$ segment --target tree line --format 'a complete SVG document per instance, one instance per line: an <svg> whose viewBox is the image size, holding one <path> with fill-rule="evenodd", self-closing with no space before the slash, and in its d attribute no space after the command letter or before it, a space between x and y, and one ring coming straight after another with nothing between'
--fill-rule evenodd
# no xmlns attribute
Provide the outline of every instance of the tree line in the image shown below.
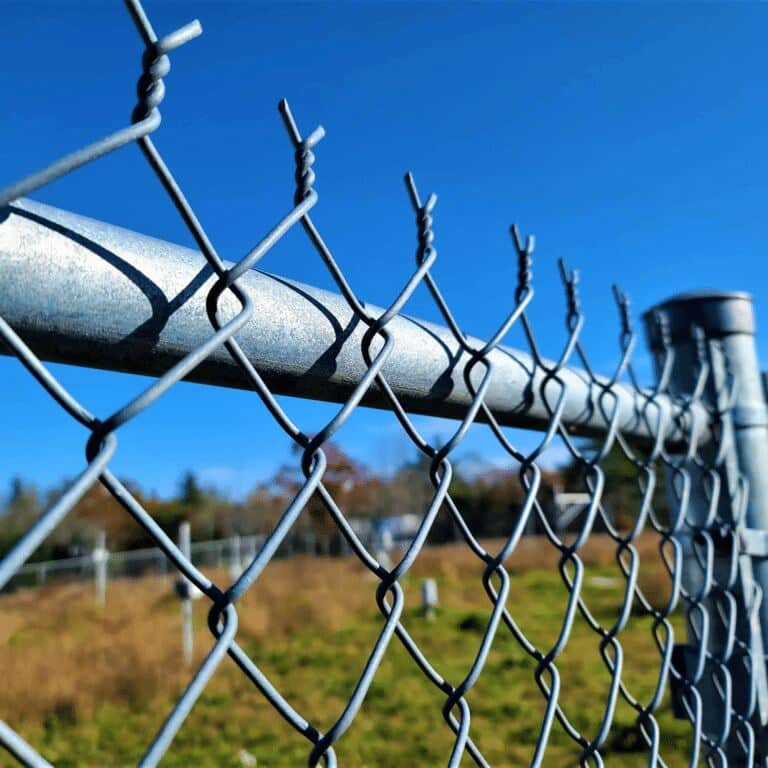
<svg viewBox="0 0 768 768"><path fill-rule="evenodd" d="M281 465L270 479L257 485L242 499L231 499L214 487L202 484L193 472L187 472L179 482L177 492L168 499L145 492L136 482L124 481L127 487L163 530L175 538L180 521L189 521L194 540L222 538L234 535L269 534L304 481L297 456L295 461ZM333 443L324 447L328 464L322 481L347 518L371 519L408 514L423 515L435 491L429 479L429 460L422 456L404 461L395 472L383 476L354 459ZM95 484L34 554L34 561L74 556L92 550L96 531L105 530L109 548L114 551L154 546L153 540L113 498L101 484ZM461 461L457 462L449 492L475 536L497 537L509 534L525 496L516 467L463 470ZM2 505L0 533L0 556L8 551L37 518L66 491L67 483L45 490L15 476ZM641 501L637 472L630 462L614 450L605 461L606 485L603 501L613 520L622 527L630 525ZM583 465L573 460L557 470L544 471L538 498L547 516L557 514L553 499L557 490L586 490ZM318 496L310 498L294 529L312 533L322 551L332 552L339 541L337 528ZM434 543L458 539L458 531L446 509L441 509L429 536ZM541 527L532 515L527 532L538 533Z"/></svg>

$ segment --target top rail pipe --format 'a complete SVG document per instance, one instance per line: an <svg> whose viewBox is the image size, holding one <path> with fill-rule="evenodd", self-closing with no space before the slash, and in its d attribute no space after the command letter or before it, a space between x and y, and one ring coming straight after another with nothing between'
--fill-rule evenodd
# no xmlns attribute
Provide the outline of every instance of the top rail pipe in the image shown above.
<svg viewBox="0 0 768 768"><path fill-rule="evenodd" d="M210 337L212 332L204 301L214 281L210 268L196 251L35 202L22 199L0 213L0 314L42 360L157 376ZM365 327L355 319L342 296L253 270L238 280L255 304L253 316L237 335L238 342L275 394L343 402L366 370L360 347ZM408 411L452 418L462 418L472 398L462 378L465 360L448 328L398 315L387 328L395 336L394 350L382 370L385 377ZM490 354L495 371L485 400L503 425L544 429L550 415L538 389L544 375L527 353L501 347ZM570 368L561 373L568 389L563 421L573 434L590 435L605 431L605 421L596 402L600 393L583 372ZM245 376L222 346L189 375L188 380L220 386L249 388ZM643 417L644 398L627 386L616 385L622 432L639 440L651 440L655 412L650 415L651 427ZM374 386L362 402L371 407L388 407L384 395ZM677 404L661 396L657 402L669 420L680 414ZM225 293L224 306L233 316L240 307ZM695 418L703 431L708 428L704 411ZM671 443L685 436L673 429L669 434ZM551 401L556 401L557 389L553 383Z"/></svg>

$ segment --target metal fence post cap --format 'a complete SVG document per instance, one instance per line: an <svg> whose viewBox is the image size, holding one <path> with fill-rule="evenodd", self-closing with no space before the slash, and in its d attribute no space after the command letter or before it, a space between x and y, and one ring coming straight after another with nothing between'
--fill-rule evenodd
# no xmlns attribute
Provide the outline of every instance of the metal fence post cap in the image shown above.
<svg viewBox="0 0 768 768"><path fill-rule="evenodd" d="M713 290L685 293L674 296L652 307L643 314L649 344L654 351L662 347L659 329L655 319L658 312L664 315L673 346L678 340L690 340L692 326L699 326L707 338L717 338L733 334L743 334L754 335L755 327L752 296L746 292Z"/></svg>

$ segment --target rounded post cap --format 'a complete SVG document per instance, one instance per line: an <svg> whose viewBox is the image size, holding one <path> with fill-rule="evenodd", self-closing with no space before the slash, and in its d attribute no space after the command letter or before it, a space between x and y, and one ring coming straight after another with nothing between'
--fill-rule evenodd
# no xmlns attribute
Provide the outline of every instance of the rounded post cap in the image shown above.
<svg viewBox="0 0 768 768"><path fill-rule="evenodd" d="M678 294L652 307L643 314L643 318L650 346L655 350L662 346L660 333L655 319L658 312L665 316L673 346L680 341L688 341L692 338L691 329L695 325L701 328L706 338L711 339L733 334L745 334L754 335L755 327L752 296L746 292L734 291L711 290Z"/></svg>

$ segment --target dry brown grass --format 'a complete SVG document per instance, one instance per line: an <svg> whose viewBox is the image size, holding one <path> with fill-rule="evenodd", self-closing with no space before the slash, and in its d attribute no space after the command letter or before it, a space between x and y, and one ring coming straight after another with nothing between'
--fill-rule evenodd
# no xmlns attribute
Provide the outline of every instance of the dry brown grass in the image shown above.
<svg viewBox="0 0 768 768"><path fill-rule="evenodd" d="M52 715L64 720L88 716L102 703L115 703L138 710L150 700L178 692L190 673L180 665L180 614L178 601L172 592L172 579L154 576L140 580L111 580L105 606L96 606L90 583L58 584L1 597L0 601L0 666L5 672L0 690L0 717L14 723L29 721L40 722ZM373 592L376 581L354 557L330 559L301 556L273 562L241 603L238 636L247 642L269 635L273 639L301 629L336 630L352 624L358 616L375 611ZM413 568L412 588L416 590L418 577L435 576L441 581L441 598L457 607L479 609L481 564L463 544L431 548L422 552ZM512 573L555 568L558 554L543 538L523 538L508 566ZM646 535L638 541L644 584L659 599L667 594L654 536ZM580 554L588 567L614 564L615 546L606 536L593 536ZM195 603L196 650L200 658L212 643L205 625L206 599ZM227 574L213 572L216 583L227 583ZM501 543L485 542L491 551Z"/></svg>

